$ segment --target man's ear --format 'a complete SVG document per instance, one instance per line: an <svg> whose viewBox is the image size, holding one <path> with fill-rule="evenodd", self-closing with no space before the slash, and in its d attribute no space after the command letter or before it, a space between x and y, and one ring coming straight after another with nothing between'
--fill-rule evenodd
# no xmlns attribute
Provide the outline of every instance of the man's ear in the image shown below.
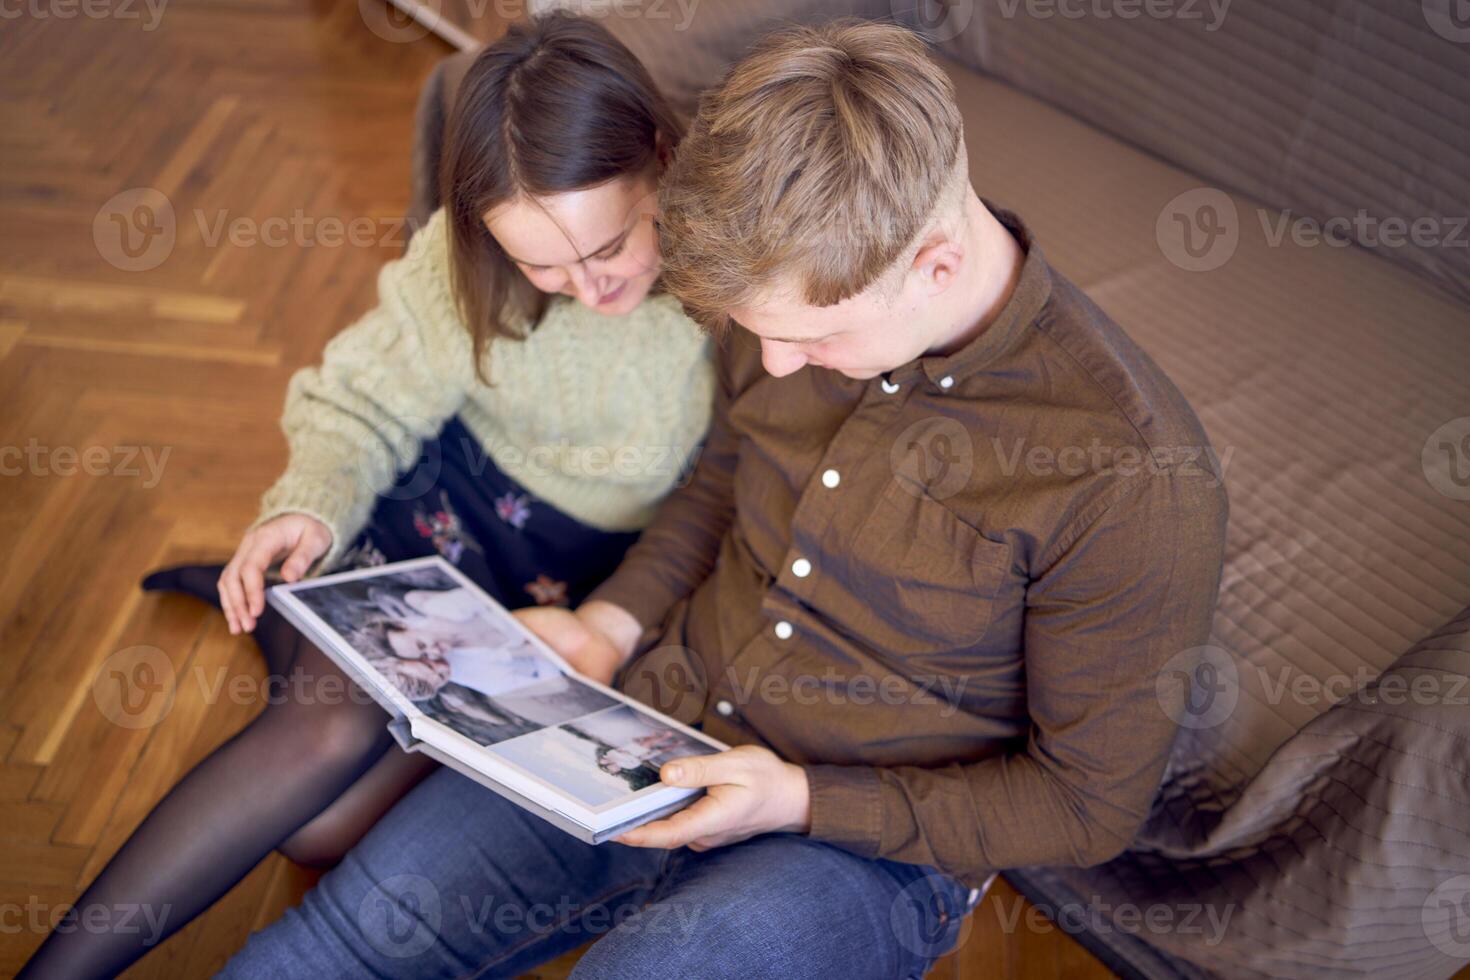
<svg viewBox="0 0 1470 980"><path fill-rule="evenodd" d="M960 275L965 252L963 245L948 236L936 234L924 243L916 254L911 269L913 274L918 275L922 290L933 297L946 291Z"/></svg>

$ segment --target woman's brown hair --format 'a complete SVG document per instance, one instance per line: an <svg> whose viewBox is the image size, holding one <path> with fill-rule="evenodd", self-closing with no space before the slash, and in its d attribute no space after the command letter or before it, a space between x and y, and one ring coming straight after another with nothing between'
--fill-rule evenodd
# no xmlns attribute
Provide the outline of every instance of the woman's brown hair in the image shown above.
<svg viewBox="0 0 1470 980"><path fill-rule="evenodd" d="M654 165L662 148L672 151L682 135L682 126L639 60L601 24L558 11L515 26L478 55L462 81L449 120L441 178L441 197L448 215L451 282L459 309L472 337L476 371L483 379L484 354L492 339L521 337L517 327L538 323L549 299L528 282L483 224L485 213L519 196L541 197L596 186L623 176L640 174Z"/></svg>

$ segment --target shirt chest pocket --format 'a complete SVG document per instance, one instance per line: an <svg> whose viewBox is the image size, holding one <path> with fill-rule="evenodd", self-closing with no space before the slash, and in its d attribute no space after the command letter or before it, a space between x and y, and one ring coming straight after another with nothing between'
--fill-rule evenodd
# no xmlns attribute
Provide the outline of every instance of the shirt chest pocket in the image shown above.
<svg viewBox="0 0 1470 980"><path fill-rule="evenodd" d="M836 580L823 583L816 600L838 625L861 642L903 656L974 647L982 641L992 623L1011 571L1010 546L989 540L916 485L900 477L890 480L866 519L843 541L830 542L839 555Z"/></svg>

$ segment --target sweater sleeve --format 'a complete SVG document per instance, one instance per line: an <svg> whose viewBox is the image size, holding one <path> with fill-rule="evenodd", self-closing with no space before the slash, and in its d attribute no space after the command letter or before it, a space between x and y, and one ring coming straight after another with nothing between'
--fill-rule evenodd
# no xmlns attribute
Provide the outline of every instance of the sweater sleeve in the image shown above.
<svg viewBox="0 0 1470 980"><path fill-rule="evenodd" d="M332 544L318 568L331 569L368 520L379 493L391 493L397 475L417 462L423 440L433 437L460 408L474 379L470 338L457 311L450 288L444 214L440 211L413 240L405 257L387 263L378 276L378 305L327 343L321 364L298 371L289 382L282 424L289 446L289 464L281 478L265 493L255 526L284 513L303 513L319 520L332 531Z"/></svg>

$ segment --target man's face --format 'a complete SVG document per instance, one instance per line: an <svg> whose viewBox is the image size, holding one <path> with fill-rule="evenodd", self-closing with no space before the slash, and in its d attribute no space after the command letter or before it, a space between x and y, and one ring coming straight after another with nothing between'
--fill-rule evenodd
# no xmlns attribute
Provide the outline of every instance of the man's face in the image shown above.
<svg viewBox="0 0 1470 980"><path fill-rule="evenodd" d="M808 365L832 370L850 378L866 380L900 367L927 352L943 325L936 323L936 299L951 279L952 247L924 250L896 284L891 278L877 282L861 293L828 307L809 306L787 287L746 306L728 311L733 319L760 339L763 365L769 374L780 378Z"/></svg>

